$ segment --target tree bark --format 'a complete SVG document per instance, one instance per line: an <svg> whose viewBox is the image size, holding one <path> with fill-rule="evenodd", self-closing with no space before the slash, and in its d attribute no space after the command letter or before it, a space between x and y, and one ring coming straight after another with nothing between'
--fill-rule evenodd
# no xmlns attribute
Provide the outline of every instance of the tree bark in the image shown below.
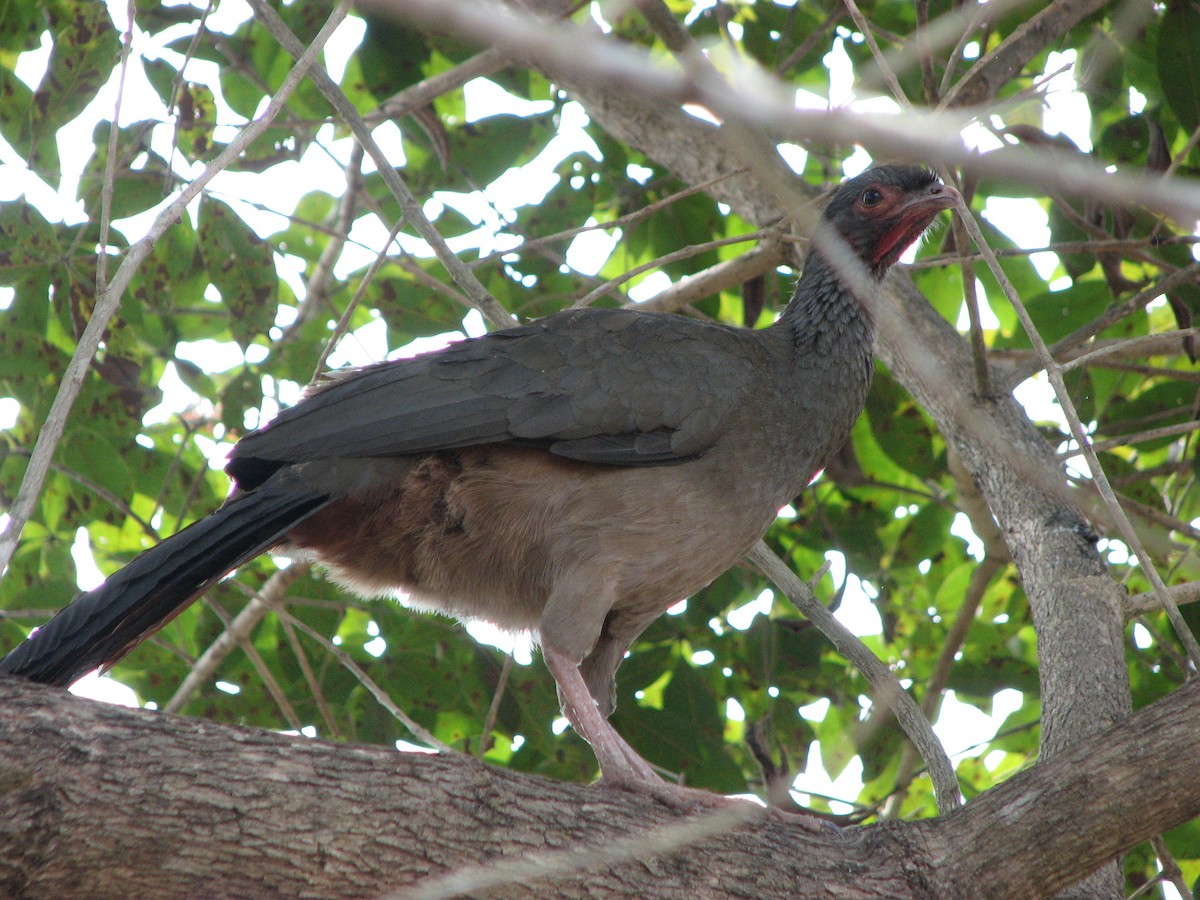
<svg viewBox="0 0 1200 900"><path fill-rule="evenodd" d="M764 818L746 804L746 814L672 809L647 795L559 782L485 766L468 757L430 756L292 737L81 700L61 691L9 679L0 681L0 889L3 896L73 898L454 896L645 897L650 885L656 897L1023 898L1050 896L1132 845L1200 813L1200 781L1192 777L1200 749L1200 683L1193 683L1106 733L1012 779L947 817L817 833L793 822Z"/></svg>

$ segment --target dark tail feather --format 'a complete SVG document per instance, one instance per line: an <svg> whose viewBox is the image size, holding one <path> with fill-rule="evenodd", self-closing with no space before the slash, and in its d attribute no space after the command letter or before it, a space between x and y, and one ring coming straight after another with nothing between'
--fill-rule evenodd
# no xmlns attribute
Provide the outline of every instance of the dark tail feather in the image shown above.
<svg viewBox="0 0 1200 900"><path fill-rule="evenodd" d="M322 507L329 499L323 494L266 487L235 498L220 509L146 551L91 592L80 595L29 638L0 661L0 672L47 684L66 686L91 670L115 663L138 643L163 626L223 576L271 547L292 527Z"/></svg>

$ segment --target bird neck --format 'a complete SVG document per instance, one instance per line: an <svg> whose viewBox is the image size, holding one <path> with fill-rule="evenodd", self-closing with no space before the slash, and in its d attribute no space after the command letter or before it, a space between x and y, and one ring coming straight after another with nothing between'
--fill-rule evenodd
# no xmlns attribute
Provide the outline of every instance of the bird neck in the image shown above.
<svg viewBox="0 0 1200 900"><path fill-rule="evenodd" d="M847 439L865 403L873 373L873 329L868 314L824 260L814 254L809 257L792 298L780 319L766 331L789 371L775 395L765 420L770 422L774 456L783 462L777 472L779 496L794 496L802 490L814 473L826 466Z"/></svg>
<svg viewBox="0 0 1200 900"><path fill-rule="evenodd" d="M815 251L809 254L792 297L776 326L789 331L797 345L817 350L820 356L856 350L870 354L873 341L873 325L868 314L827 261Z"/></svg>

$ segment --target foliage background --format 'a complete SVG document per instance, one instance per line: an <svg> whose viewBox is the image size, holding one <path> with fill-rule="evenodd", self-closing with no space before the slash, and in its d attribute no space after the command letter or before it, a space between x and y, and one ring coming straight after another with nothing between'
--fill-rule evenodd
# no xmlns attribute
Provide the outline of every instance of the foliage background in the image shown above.
<svg viewBox="0 0 1200 900"><path fill-rule="evenodd" d="M354 330L382 323L389 352L421 337L461 329L469 301L405 220L382 258L360 265L402 217L396 200L314 85L305 80L272 126L226 169L264 179L310 153L327 152L343 173L271 206L287 223L270 231L228 183L206 192L159 238L128 286L75 404L38 501L0 585L0 648L7 648L79 590L73 546L82 527L103 573L220 504L228 482L209 461L311 380L326 347ZM424 80L473 66L477 48L370 15L339 82L355 108L403 151L400 174L437 226L499 304L522 319L549 314L600 288L596 305L620 305L646 276L608 283L638 266L678 279L743 255L759 241L788 243L786 230L766 234L634 148L587 123L596 151L567 154L547 191L507 210L477 193L546 151L572 103L553 81L531 68L497 68L489 80L541 111L469 120L460 85L395 118L386 101ZM257 607L239 641L220 641L251 595L278 576L276 561L261 558L213 591L113 670L146 703L229 722L386 744L412 735L310 630L333 641L396 705L446 744L518 770L585 782L596 775L590 751L571 731L557 735L554 685L541 666L516 665L448 619L415 615L388 601L355 601L310 572L292 569L282 614ZM931 714L947 691L988 713L999 691L1018 690L1023 700L995 735L956 764L967 799L1037 758L1040 716L1037 639L1019 578L990 515L957 469L933 420L884 369L845 453L770 531L767 542L805 579L835 550L867 588L884 627L867 641ZM115 130L100 120L67 218L47 215L35 189L0 186L0 390L14 416L0 436L0 501L11 502L103 281L145 229L145 216L209 163L282 82L294 61L247 10L138 2L131 68L141 69L169 115L124 111ZM616 728L653 762L692 784L726 792L762 790L764 754L785 771L801 769L814 742L831 776L858 757L864 778L852 818L933 816L932 793L898 728L864 708L867 682L780 598L743 628L728 620L767 587L758 574L738 567L648 629L620 671ZM1194 4L1098 4L1007 79L988 105L968 108L969 118L1002 141L1162 177L1194 176L1200 120L1200 12ZM1190 228L1141 207L1046 191L983 172L966 172L964 186L977 212L992 198L1033 197L1047 213L1055 267L1047 277L1007 235L980 222L1043 337L1061 361L1115 341L1189 329L1200 298L1193 272L1162 296L1161 280L1194 264ZM888 93L886 70L911 102L936 106L969 80L973 65L1028 20L1029 8L1007 3L929 50L879 67L853 11L885 52L918 48L917 28L952 12L949 2L876 2L850 8L831 2L663 5L722 71L749 61L800 89L830 96L828 55L836 40L854 65L860 97ZM1126 343L1066 374L1073 401L1159 573L1172 584L1195 583L1197 378L1187 331L1150 342ZM0 130L8 173L19 166L51 192L70 187L59 138L118 73L125 11L92 2L9 2L0 21ZM1152 612L1127 631L1128 671L1135 709L1167 694L1190 668L1163 614ZM993 276L973 266L990 324L978 333L1003 389L1037 371L1028 340ZM788 297L796 271L784 263L689 306L688 313L751 326L768 321ZM957 324L965 304L961 233L944 228L921 248L913 279L932 305ZM1075 51L1073 73L1091 114L1091 147L1066 146L1043 101L1050 52ZM1150 587L1092 497L1079 457L1066 470L1101 539L1113 576L1135 594ZM612 37L668 58L670 33L632 10L583 8L609 24ZM813 190L838 180L853 146L810 144L796 177ZM619 229L620 240L596 273L581 272L568 252L578 228ZM1189 885L1200 876L1200 833L1194 824L1168 833L1157 857L1177 860ZM206 339L239 347L242 362L222 372L196 364L179 345ZM277 10L303 42L314 39L329 6L297 0ZM204 401L150 419L169 369ZM1125 862L1130 890L1157 876L1156 849L1139 848ZM48 52L45 74L29 85L14 73L22 54ZM1064 458L1071 456L1061 422L1047 420L1041 431ZM981 538L981 551L950 531L962 514ZM817 591L834 602L839 588L827 574ZM1146 302L1101 318L1146 291Z"/></svg>

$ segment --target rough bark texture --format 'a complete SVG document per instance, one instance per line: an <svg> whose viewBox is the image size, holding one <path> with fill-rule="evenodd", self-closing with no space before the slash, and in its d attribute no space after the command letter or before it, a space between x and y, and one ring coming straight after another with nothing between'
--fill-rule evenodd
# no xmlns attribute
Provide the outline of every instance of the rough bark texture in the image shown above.
<svg viewBox="0 0 1200 900"><path fill-rule="evenodd" d="M1127 716L1131 706L1123 643L1123 589L1111 578L1095 547L1096 535L1066 495L1061 469L1048 446L1010 393L983 399L945 390L947 385L970 385L975 377L968 345L929 305L906 277L891 281L898 314L890 328L879 329L896 339L882 345L880 356L939 424L939 429L978 485L1001 528L1024 585L1038 635L1043 760L1051 758ZM1123 895L1120 866L1115 862L1067 897L1120 899Z"/></svg>
<svg viewBox="0 0 1200 900"><path fill-rule="evenodd" d="M57 690L3 678L0 691L0 895L14 897L337 897L488 895L506 897L654 897L1029 898L1051 895L1129 846L1200 813L1200 782L1191 776L1200 750L1200 684L1193 683L1087 744L1018 776L945 818L815 834L794 823L757 819L740 823L670 809L648 796L557 782L483 766L468 757L436 757L283 736L81 700Z"/></svg>
<svg viewBox="0 0 1200 900"><path fill-rule="evenodd" d="M1054 895L1079 877L1071 872L1081 854L1093 860L1115 857L1135 844L1134 834L1149 837L1166 829L1166 821L1179 813L1186 821L1196 800L1178 796L1180 789L1191 792L1200 736L1190 733L1199 719L1200 683L1192 682L1167 699L1130 716L1114 727L1101 732L972 800L965 808L936 821L936 830L947 842L929 847L933 868L946 874L939 884L955 897L995 896L1034 897ZM1104 884L1093 878L1067 892L1083 897L1099 897Z"/></svg>

